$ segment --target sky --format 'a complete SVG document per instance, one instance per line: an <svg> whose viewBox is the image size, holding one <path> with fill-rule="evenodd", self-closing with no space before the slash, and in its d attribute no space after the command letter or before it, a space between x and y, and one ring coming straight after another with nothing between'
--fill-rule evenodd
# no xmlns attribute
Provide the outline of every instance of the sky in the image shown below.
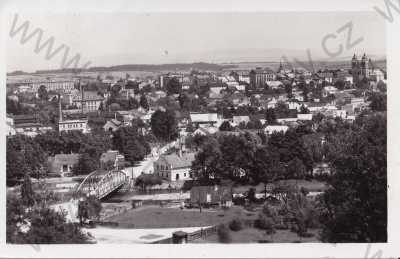
<svg viewBox="0 0 400 259"><path fill-rule="evenodd" d="M27 36L39 28L42 32L42 43L54 36L53 51L62 46L64 47L50 59L46 59L46 47L35 53L38 33L24 43L20 41L23 29L11 37L8 31L6 60L8 72L19 70L30 72L42 69L59 69L66 49L69 48L68 59L79 53L81 57L79 67L90 61L90 66L108 66L126 64L153 64L203 62L221 63L226 62L245 62L278 61L285 55L288 59L295 58L307 60L307 49L309 49L313 60L324 60L347 59L355 53L361 54L365 52L373 57L380 58L385 56L386 37L384 20L375 12L316 12L312 13L302 12L275 13L155 13L145 14L123 13L62 14L44 15L28 13L20 13L18 17L10 15L8 28L11 30L15 21L14 31L27 21L29 25ZM361 43L350 47L345 46L350 32L346 29L338 33L337 30L350 22L353 26L351 41L353 42L362 37ZM330 52L336 52L341 44L343 49L337 57L332 58L323 50L322 41L327 34L336 35L327 40L325 45Z"/></svg>

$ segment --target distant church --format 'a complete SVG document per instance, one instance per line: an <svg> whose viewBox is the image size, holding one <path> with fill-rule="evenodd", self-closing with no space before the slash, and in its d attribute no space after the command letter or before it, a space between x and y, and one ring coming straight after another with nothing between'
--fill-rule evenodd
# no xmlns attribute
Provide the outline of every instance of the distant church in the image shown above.
<svg viewBox="0 0 400 259"><path fill-rule="evenodd" d="M365 79L377 82L385 80L384 79L384 74L380 69L376 69L373 64L370 58L368 58L365 52L360 61L354 53L351 64L352 68L351 71L353 78L353 83L356 84L361 81L365 78Z"/></svg>

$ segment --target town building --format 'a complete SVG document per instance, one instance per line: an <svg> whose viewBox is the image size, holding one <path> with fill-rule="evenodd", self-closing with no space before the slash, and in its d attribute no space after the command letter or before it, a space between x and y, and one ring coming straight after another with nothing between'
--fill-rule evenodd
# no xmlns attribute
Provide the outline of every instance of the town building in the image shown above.
<svg viewBox="0 0 400 259"><path fill-rule="evenodd" d="M275 72L268 68L263 69L259 67L258 66L255 70L251 70L249 74L250 80L250 86L254 89L260 88L264 88L267 82L271 81L275 81L276 77L276 76Z"/></svg>
<svg viewBox="0 0 400 259"><path fill-rule="evenodd" d="M220 121L217 113L190 113L190 120L192 124L196 127L203 126L212 126L216 125Z"/></svg>
<svg viewBox="0 0 400 259"><path fill-rule="evenodd" d="M66 132L75 130L80 131L83 133L89 133L90 129L88 125L88 120L86 119L80 119L64 120L63 118L63 114L61 106L61 101L59 98L59 114L58 131L61 132Z"/></svg>
<svg viewBox="0 0 400 259"><path fill-rule="evenodd" d="M97 92L93 91L85 91L80 94L81 95L76 95L73 99L72 101L73 105L74 105L80 109L85 113L97 111L104 100L104 97L100 96Z"/></svg>
<svg viewBox="0 0 400 259"><path fill-rule="evenodd" d="M13 127L15 127L15 133L32 137L38 136L36 135L40 134L45 133L53 130L53 128L49 126L45 126L40 123L20 123L22 124L17 124Z"/></svg>
<svg viewBox="0 0 400 259"><path fill-rule="evenodd" d="M6 120L6 125L7 127L6 136L12 136L16 134L14 123L14 119L12 117L8 117L7 115Z"/></svg>
<svg viewBox="0 0 400 259"><path fill-rule="evenodd" d="M288 126L284 125L267 125L264 130L267 135L270 135L274 133L280 133L278 132L286 133L286 132L289 128ZM297 121L297 118L295 118L295 121Z"/></svg>

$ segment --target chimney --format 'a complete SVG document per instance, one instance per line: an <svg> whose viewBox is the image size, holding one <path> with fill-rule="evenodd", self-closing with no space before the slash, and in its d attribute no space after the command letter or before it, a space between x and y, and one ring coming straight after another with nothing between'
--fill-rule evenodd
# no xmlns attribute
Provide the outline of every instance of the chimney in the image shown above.
<svg viewBox="0 0 400 259"><path fill-rule="evenodd" d="M62 120L62 107L61 100L61 96L62 95L58 94L59 104L59 122L62 122L63 118Z"/></svg>

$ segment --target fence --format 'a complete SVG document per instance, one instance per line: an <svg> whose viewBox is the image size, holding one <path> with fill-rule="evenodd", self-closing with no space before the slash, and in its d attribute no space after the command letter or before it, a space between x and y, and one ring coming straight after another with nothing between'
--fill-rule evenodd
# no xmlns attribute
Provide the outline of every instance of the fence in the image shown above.
<svg viewBox="0 0 400 259"><path fill-rule="evenodd" d="M201 229L192 233L188 233L187 241L189 242L194 240L202 238L206 238L208 236L213 235L217 233L217 226L214 226L209 228L203 229Z"/></svg>
<svg viewBox="0 0 400 259"><path fill-rule="evenodd" d="M196 239L205 238L208 236L209 236L213 235L217 233L217 226L213 226L208 228L203 229L203 228L197 231L190 233L187 234L187 242L190 242L196 240ZM169 238L168 238L160 240L153 242L153 244L169 244L173 243L172 241L172 237L171 237Z"/></svg>

